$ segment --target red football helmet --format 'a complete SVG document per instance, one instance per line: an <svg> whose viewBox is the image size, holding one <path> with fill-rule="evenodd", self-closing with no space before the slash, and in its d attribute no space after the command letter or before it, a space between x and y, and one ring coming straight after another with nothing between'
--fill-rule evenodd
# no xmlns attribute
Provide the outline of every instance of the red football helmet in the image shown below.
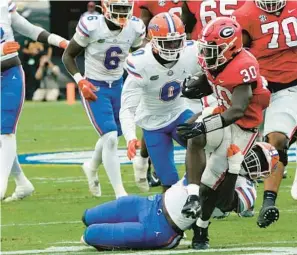
<svg viewBox="0 0 297 255"><path fill-rule="evenodd" d="M243 168L248 174L250 178L254 180L260 178L265 178L269 176L273 172L277 169L277 165L279 161L279 156L278 152L275 148L275 147L268 143L262 142L258 142L253 147L245 156L242 164Z"/></svg>
<svg viewBox="0 0 297 255"><path fill-rule="evenodd" d="M278 11L282 9L286 4L286 0L255 0L256 6L264 11L269 13L273 13Z"/></svg>
<svg viewBox="0 0 297 255"><path fill-rule="evenodd" d="M204 27L199 36L198 43L198 58L201 65L204 69L216 69L217 67L222 65L234 58L235 55L242 50L243 45L242 40L242 30L238 22L231 18L225 17L220 17L211 21Z"/></svg>
<svg viewBox="0 0 297 255"><path fill-rule="evenodd" d="M174 61L178 59L180 54L183 50L185 46L186 36L185 29L184 25L182 21L177 15L168 13L169 12L164 12L158 14L152 18L148 26L148 31L147 35L150 40L154 52L160 55L160 57L168 61Z"/></svg>

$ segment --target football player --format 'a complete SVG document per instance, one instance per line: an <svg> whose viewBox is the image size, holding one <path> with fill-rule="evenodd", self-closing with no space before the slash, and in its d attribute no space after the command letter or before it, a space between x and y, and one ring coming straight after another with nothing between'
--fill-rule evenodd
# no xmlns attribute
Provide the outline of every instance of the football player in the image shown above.
<svg viewBox="0 0 297 255"><path fill-rule="evenodd" d="M157 174L160 179L162 184L165 189L175 183L179 180L177 170L174 163L174 159L173 150L174 150L173 139L183 146L185 146L185 142L178 138L176 131L176 125L183 123L193 115L193 111L189 110L183 98L180 97L181 93L181 87L183 80L192 74L199 72L200 68L197 64L195 57L197 50L196 42L192 41L186 41L185 28L180 18L176 15L165 12L157 15L150 21L148 28L148 36L150 40L146 47L131 54L127 59L127 70L129 74L125 82L122 97L122 105L120 115L123 133L128 145L128 156L131 160L135 157L136 151L139 145L136 135L135 124L142 128L146 145L153 165ZM149 189L145 180L146 172L140 171L135 171L136 184L141 188L141 181L143 185L142 189Z"/></svg>
<svg viewBox="0 0 297 255"><path fill-rule="evenodd" d="M196 221L192 217L186 218L181 212L182 208L188 197L187 190L187 181L184 177L182 180L168 189L165 193L147 197L133 196L128 196L92 208L85 211L82 218L83 222L87 227L81 239L83 243L93 246L99 250L114 249L158 249L165 248L169 249L177 246L183 235L183 231L187 230ZM239 176L236 183L236 188L233 192L234 198L228 209L237 212L242 212L254 205L256 197L256 191L251 180L259 177L268 176L273 170L278 158L277 152L270 144L262 143L257 143L253 148L246 156L241 167L242 155L238 147L234 145L228 148L228 163L235 167L241 168ZM220 202L216 205L220 206Z"/></svg>
<svg viewBox="0 0 297 255"><path fill-rule="evenodd" d="M123 83L123 67L125 58L127 57L130 49L134 50L141 46L145 35L145 27L142 21L132 15L133 9L133 1L129 0L103 0L102 5L103 15L84 15L80 20L76 29L76 32L63 56L63 61L66 68L73 77L78 85L81 95L82 101L88 116L97 133L101 137L96 144L94 153L91 160L84 163L83 168L88 180L90 192L95 196L101 196L101 190L98 178L97 170L102 162L104 166L117 198L127 194L123 186L120 169L120 162L117 154L118 138L122 133L119 118L119 113L121 101L121 95ZM75 58L85 49L85 77L82 76L76 64Z"/></svg>
<svg viewBox="0 0 297 255"><path fill-rule="evenodd" d="M16 131L17 125L24 101L25 86L24 75L20 60L18 56L19 44L14 41L14 31L15 31L34 40L63 48L67 47L67 41L63 38L57 35L48 32L42 28L34 25L17 13L15 3L7 0L1 0L0 5L0 9L1 13L0 17L1 59L1 119L0 142L0 200L4 199L8 183L8 179L10 174L14 177L16 185L15 193L5 199L6 202L21 199L32 194L34 188L31 182L27 179L22 170L17 158Z"/></svg>
<svg viewBox="0 0 297 255"><path fill-rule="evenodd" d="M230 17L234 11L240 7L244 4L245 0L231 0L227 1L221 0L206 0L202 1L184 1L182 7L182 19L185 25L187 23L186 30L187 33L191 34L191 39L196 40L198 39L198 36L202 29L209 21L218 17Z"/></svg>
<svg viewBox="0 0 297 255"><path fill-rule="evenodd" d="M280 162L278 170L274 175L264 181L264 195L262 207L259 214L257 223L259 227L264 228L268 226L279 218L279 212L275 204L279 187L283 176L284 169L288 162L288 157L287 153L289 142L297 128L297 58L295 56L297 52L297 6L295 1L277 0L272 1L264 0L257 0L255 1L248 1L239 9L233 13L235 18L241 25L243 29L243 38L244 46L250 48L250 52L257 58L260 66L260 73L268 80L268 88L272 93L271 103L265 113L264 130L263 135L266 141L273 145L278 150L280 157ZM297 185L295 187L297 194Z"/></svg>
<svg viewBox="0 0 297 255"><path fill-rule="evenodd" d="M205 82L204 86L210 85L217 98L219 106L208 116L197 122L190 124L183 124L178 127L179 134L185 139L189 139L186 157L186 168L188 180L192 188L189 193L189 197L183 209L184 215L191 216L199 206L198 191L200 196L201 210L201 215L197 222L192 245L196 249L205 249L209 246L207 235L209 220L218 198L216 190L223 190L227 206L232 199L234 187L238 174L238 169L227 165L227 149L232 144L236 144L244 155L249 151L257 136L257 129L263 120L262 111L269 105L270 93L265 87L264 80L260 75L258 63L254 56L244 49L242 45L242 31L239 24L231 18L221 17L209 22L203 29L198 42L199 49L198 54L199 61L205 72L204 77ZM225 133L223 143L213 151L207 161L204 149L206 142L206 134L224 128ZM200 184L200 190L196 184Z"/></svg>

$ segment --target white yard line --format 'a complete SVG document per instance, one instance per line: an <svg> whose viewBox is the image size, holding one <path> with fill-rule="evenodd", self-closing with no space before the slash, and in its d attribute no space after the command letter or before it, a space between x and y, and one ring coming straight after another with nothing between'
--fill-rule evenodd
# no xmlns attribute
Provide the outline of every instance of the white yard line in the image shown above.
<svg viewBox="0 0 297 255"><path fill-rule="evenodd" d="M202 250L198 253L217 253L222 254L220 253L231 252L235 255L240 254L244 251L245 252L250 252L244 255L267 255L276 254L289 255L293 255L297 253L297 247L238 247L236 248L217 248L206 250ZM2 255L9 255L36 254L40 254L44 253L49 254L62 254L66 253L85 254L90 254L88 253L94 254L95 250L85 246L80 246L58 247L54 246L41 250L28 250L10 251L6 251L2 252ZM121 254L130 255L161 255L180 254L197 253L197 251L190 249L178 249L174 250L167 250L147 251L143 251L123 253ZM100 255L110 255L110 252L106 253L101 253L100 251ZM86 252L87 249L90 249L90 252ZM258 251L264 251L262 253Z"/></svg>

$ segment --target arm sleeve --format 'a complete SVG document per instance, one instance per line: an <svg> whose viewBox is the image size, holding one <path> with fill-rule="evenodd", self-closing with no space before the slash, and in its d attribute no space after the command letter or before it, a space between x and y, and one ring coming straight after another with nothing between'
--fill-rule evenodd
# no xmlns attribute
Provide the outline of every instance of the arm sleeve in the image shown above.
<svg viewBox="0 0 297 255"><path fill-rule="evenodd" d="M126 80L123 89L121 97L121 99L120 120L123 134L127 143L128 144L130 140L136 139L136 127L134 117L135 119L135 113L138 106L139 105L142 92L142 88L141 83L142 81L136 78L131 75L129 75Z"/></svg>
<svg viewBox="0 0 297 255"><path fill-rule="evenodd" d="M40 27L34 25L30 23L30 22L20 15L19 15L17 11L15 11L11 13L12 28L17 32L25 36L30 38L35 41L37 41L38 36L44 31L44 29Z"/></svg>

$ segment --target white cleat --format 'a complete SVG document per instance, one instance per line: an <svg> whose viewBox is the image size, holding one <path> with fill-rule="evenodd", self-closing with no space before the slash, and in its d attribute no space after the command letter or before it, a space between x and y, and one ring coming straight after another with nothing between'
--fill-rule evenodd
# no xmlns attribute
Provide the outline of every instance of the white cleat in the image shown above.
<svg viewBox="0 0 297 255"><path fill-rule="evenodd" d="M20 185L16 187L15 191L11 196L4 199L4 202L10 202L20 200L25 198L26 197L30 196L34 191L34 187L30 181L27 181L29 182L25 185Z"/></svg>
<svg viewBox="0 0 297 255"><path fill-rule="evenodd" d="M84 235L82 235L80 241L80 242L86 246L90 246L85 242L84 238Z"/></svg>
<svg viewBox="0 0 297 255"><path fill-rule="evenodd" d="M148 157L147 159L143 158L140 156L135 156L135 158L133 160L133 165L135 181L138 188L143 192L148 192L149 190L149 184L147 180L147 176L148 164Z"/></svg>
<svg viewBox="0 0 297 255"><path fill-rule="evenodd" d="M297 178L293 183L291 190L291 195L294 200L297 200Z"/></svg>
<svg viewBox="0 0 297 255"><path fill-rule="evenodd" d="M101 195L101 188L98 177L97 170L98 169L91 169L89 165L89 162L85 162L82 166L82 168L87 178L88 182L89 190L92 195L96 197L100 197Z"/></svg>

